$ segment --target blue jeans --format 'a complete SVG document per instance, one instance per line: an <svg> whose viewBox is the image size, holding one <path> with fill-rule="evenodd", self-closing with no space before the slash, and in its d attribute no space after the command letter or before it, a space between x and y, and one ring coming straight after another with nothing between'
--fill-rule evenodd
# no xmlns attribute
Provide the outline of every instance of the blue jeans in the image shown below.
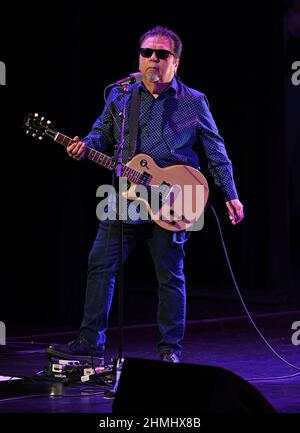
<svg viewBox="0 0 300 433"><path fill-rule="evenodd" d="M156 276L159 286L159 300L157 318L161 339L158 345L159 353L171 350L180 355L182 349L181 342L184 336L186 307L185 280L183 270L184 254L184 244L174 243L172 232L163 229L154 223L134 224L123 223L123 263L136 244L142 240L146 240L153 260ZM100 221L99 229L89 256L87 285L83 319L80 328L80 332L91 344L96 345L104 350L108 325L109 313L113 297L115 279L118 267L118 255L119 225L118 221L107 221ZM176 234L178 241L184 240L186 235L184 231Z"/></svg>

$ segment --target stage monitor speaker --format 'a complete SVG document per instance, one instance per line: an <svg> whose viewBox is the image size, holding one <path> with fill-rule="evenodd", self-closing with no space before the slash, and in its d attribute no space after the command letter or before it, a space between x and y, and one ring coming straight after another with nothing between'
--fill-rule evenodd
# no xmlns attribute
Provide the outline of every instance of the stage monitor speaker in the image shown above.
<svg viewBox="0 0 300 433"><path fill-rule="evenodd" d="M152 414L156 415L214 413L242 413L246 414L263 413L272 413L277 412L255 387L237 375L221 367L181 363L171 363L159 361L134 358L125 358L118 386L113 404L113 414Z"/></svg>

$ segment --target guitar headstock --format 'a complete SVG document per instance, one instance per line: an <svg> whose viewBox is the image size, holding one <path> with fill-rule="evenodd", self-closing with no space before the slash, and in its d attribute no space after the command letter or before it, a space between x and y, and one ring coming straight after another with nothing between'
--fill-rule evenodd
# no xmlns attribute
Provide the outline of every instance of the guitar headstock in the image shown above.
<svg viewBox="0 0 300 433"><path fill-rule="evenodd" d="M44 117L40 117L38 113L32 114L30 113L25 117L24 122L24 126L26 129L26 134L36 137L40 140L41 140L46 136L48 136L54 139L57 133L50 125L51 125L51 121L50 120L46 120Z"/></svg>

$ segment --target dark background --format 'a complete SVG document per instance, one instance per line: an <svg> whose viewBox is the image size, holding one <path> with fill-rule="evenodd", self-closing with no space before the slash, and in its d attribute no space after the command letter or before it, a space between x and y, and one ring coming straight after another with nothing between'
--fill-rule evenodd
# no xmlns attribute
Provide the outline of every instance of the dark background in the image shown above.
<svg viewBox="0 0 300 433"><path fill-rule="evenodd" d="M290 174L298 162L289 156L291 151L285 137L284 108L284 83L287 63L284 54L283 19L286 9L280 2L212 2L183 3L174 7L173 2L141 5L105 6L99 2L62 3L13 5L1 15L1 41L0 60L5 62L7 70L7 86L0 86L2 183L1 194L2 237L1 320L11 329L25 330L27 326L78 326L84 297L87 256L98 227L95 211L98 200L94 194L101 183L110 183L110 173L88 161L76 162L68 158L62 146L50 141L40 142L26 136L22 126L23 119L28 112L36 112L49 118L59 131L71 136L85 136L103 107L103 91L106 85L137 70L138 40L142 33L157 25L167 26L179 34L183 41L183 53L178 74L186 84L205 93L233 164L235 179L246 217L236 228L230 225L223 197L204 168L210 187L210 201L218 213L235 276L246 300L253 303L276 303L282 307L299 306L299 278L298 267L299 245L299 215L293 205L297 186ZM238 300L225 260L216 223L211 210L206 209L204 230L192 234L187 246L186 270L189 300L207 298ZM132 255L125 267L125 292L134 300L128 309L136 312L142 299L156 290L151 260L145 245L141 245ZM146 320L154 321L155 313L151 310Z"/></svg>

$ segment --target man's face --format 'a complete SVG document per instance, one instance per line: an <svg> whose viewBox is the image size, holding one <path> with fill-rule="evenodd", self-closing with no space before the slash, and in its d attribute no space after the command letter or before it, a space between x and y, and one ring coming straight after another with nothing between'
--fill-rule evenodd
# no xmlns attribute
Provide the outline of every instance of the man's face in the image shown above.
<svg viewBox="0 0 300 433"><path fill-rule="evenodd" d="M179 60L172 55L170 55L164 59L159 59L157 53L153 52L150 58L143 57L140 53L139 62L139 69L143 76L144 80L154 83L154 82L163 83L167 83L171 81L178 68ZM173 53L173 42L167 38L159 36L150 36L143 41L141 48L149 48L159 50L166 50Z"/></svg>

